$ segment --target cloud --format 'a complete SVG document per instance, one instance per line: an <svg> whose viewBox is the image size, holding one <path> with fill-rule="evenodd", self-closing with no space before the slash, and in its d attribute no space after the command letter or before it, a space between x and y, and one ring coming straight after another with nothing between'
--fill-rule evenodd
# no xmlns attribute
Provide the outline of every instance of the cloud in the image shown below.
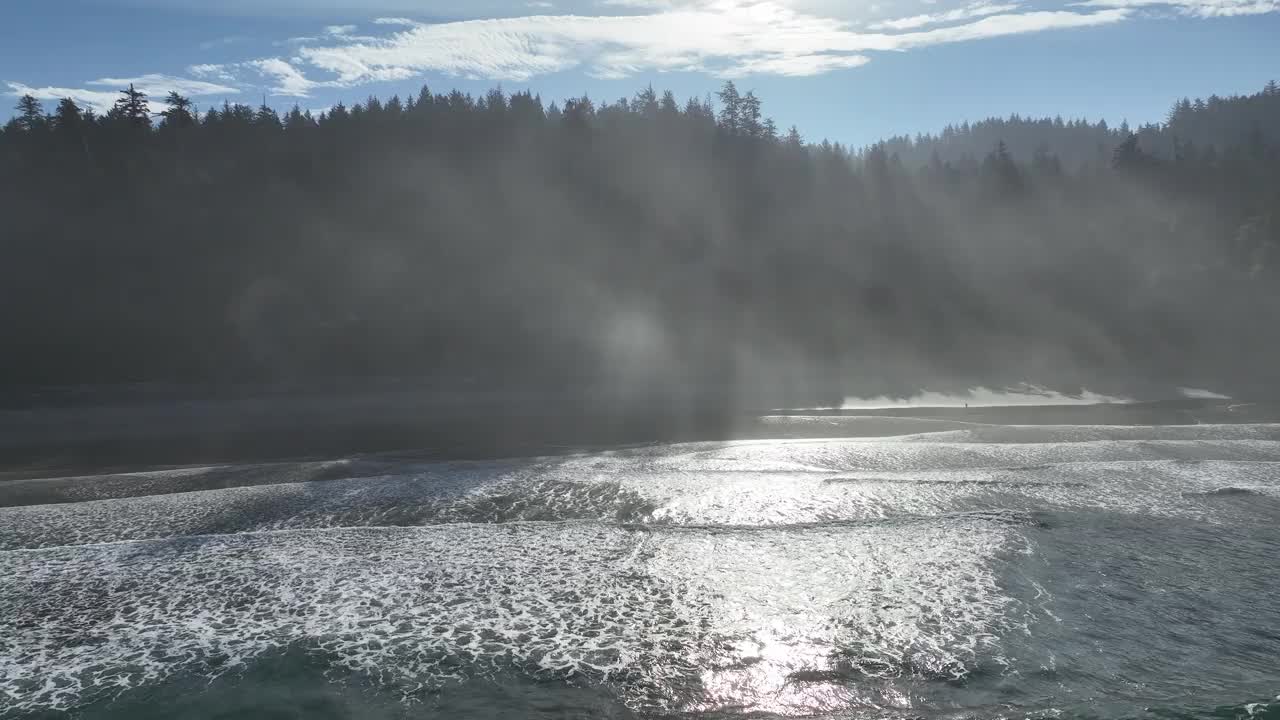
<svg viewBox="0 0 1280 720"><path fill-rule="evenodd" d="M800 57L788 58L759 58L747 59L718 73L725 77L750 75L809 76L823 74L837 69L858 67L870 62L870 58L864 55L813 54Z"/></svg>
<svg viewBox="0 0 1280 720"><path fill-rule="evenodd" d="M990 16L968 24L886 36L896 40L894 49L903 50L939 44L970 41L1050 30L1087 27L1110 24L1122 21L1129 16L1129 10L1122 8L1113 8L1090 13L1078 13L1066 11L1044 11Z"/></svg>
<svg viewBox="0 0 1280 720"><path fill-rule="evenodd" d="M278 57L272 57L231 64L203 64L188 66L187 73L199 78L215 78L232 82L236 81L247 71L255 72L270 83L266 89L274 95L303 98L309 97L314 89L324 87L340 87L339 83L311 80L296 65L302 62L302 58L294 57L288 60ZM189 95L213 94L194 91L204 88L193 88L188 85ZM109 80L101 80L89 84L100 84L104 82L116 82ZM350 26L341 26L347 33ZM258 87L256 83L248 83L252 86ZM219 84L211 87L223 88ZM193 83L199 81L187 81Z"/></svg>
<svg viewBox="0 0 1280 720"><path fill-rule="evenodd" d="M102 112L116 100L115 90L131 83L157 99L172 90L191 97L235 95L242 74L251 77L243 86L257 86L265 79L272 94L303 98L320 88L348 88L370 83L410 79L428 72L492 80L521 81L574 68L598 78L621 78L652 72L699 72L727 78L749 75L812 76L867 64L876 53L1019 34L1118 23L1131 15L1134 8L1152 5L1179 5L1200 14L1241 13L1262 5L1273 6L1280 0L1084 0L1091 9L1019 12L1015 1L980 0L958 9L883 21L860 31L853 23L818 12L829 0L649 0L591 0L596 5L630 9L619 15L546 14L428 23L400 17L380 17L371 21L380 37L357 36L355 25L328 25L319 37L295 38L296 50L285 57L267 57L226 64L190 65L187 78L154 74L131 78L105 78L87 83L89 88L33 88L9 82L14 95L28 92L44 100L71 97ZM792 5L816 8L806 13Z"/></svg>
<svg viewBox="0 0 1280 720"><path fill-rule="evenodd" d="M311 90L321 85L306 78L299 70L289 63L279 58L268 58L245 63L276 83L270 89L273 94L294 97L309 97Z"/></svg>
<svg viewBox="0 0 1280 720"><path fill-rule="evenodd" d="M288 45L297 45L338 41L343 42L364 42L377 41L376 37L357 35L352 34L357 30L357 25L351 24L325 26L319 36L301 36L291 37L283 41L272 43L277 46ZM391 24L406 24L411 25L418 24L413 21L402 18L379 18L373 23L386 25Z"/></svg>
<svg viewBox="0 0 1280 720"><path fill-rule="evenodd" d="M867 63L866 52L902 50L924 46L1060 28L1082 27L1117 22L1127 16L1126 8L1109 8L1094 12L1053 11L1008 13L1015 5L978 4L923 20L906 19L905 28L985 16L974 22L917 32L895 33L860 33L841 20L799 12L774 0L686 0L679 8L649 13L615 16L545 15L412 25L385 38L303 46L297 53L305 63L329 75L327 82L340 86L411 77L430 71L468 77L518 81L579 67L595 77L620 78L643 72L698 71L724 76L767 74L787 76L813 75ZM652 4L655 0L601 0L607 3ZM1104 0L1108 2L1131 2L1143 0Z"/></svg>
<svg viewBox="0 0 1280 720"><path fill-rule="evenodd" d="M106 78L90 81L86 84L94 86L102 86L114 88L122 88L132 85L137 89L152 96L160 96L173 92L192 97L198 97L216 95L235 94L239 92L237 88L208 81L177 77L160 74L148 74L142 76L122 78Z"/></svg>
<svg viewBox="0 0 1280 720"><path fill-rule="evenodd" d="M1018 8L1018 4L997 4L975 3L967 6L940 13L924 14L901 18L876 22L868 25L869 30L910 30L925 26L958 21L1013 11Z"/></svg>
<svg viewBox="0 0 1280 720"><path fill-rule="evenodd" d="M119 90L130 85L147 94L152 101L159 101L171 91L194 98L240 93L238 88L205 81L157 74L149 74L132 78L103 78L85 83L91 86L111 87L111 91L85 88L53 87L32 87L16 82L6 82L12 96L19 96L29 94L43 101L57 101L68 97L100 113L106 113L120 96Z"/></svg>
<svg viewBox="0 0 1280 720"><path fill-rule="evenodd" d="M200 78L214 78L229 82L235 82L235 77L230 70L234 67L223 64L198 64L187 67L187 73Z"/></svg>
<svg viewBox="0 0 1280 720"><path fill-rule="evenodd" d="M1076 6L1127 9L1158 7L1173 8L1181 14L1202 18L1259 15L1280 12L1280 0L1089 0L1072 4Z"/></svg>
<svg viewBox="0 0 1280 720"><path fill-rule="evenodd" d="M92 108L95 112L104 113L111 108L115 101L119 97L118 93L77 88L51 87L32 87L21 83L9 81L5 83L10 90L9 95L18 96L30 95L40 100L48 102L55 102L65 98L71 98L79 104Z"/></svg>

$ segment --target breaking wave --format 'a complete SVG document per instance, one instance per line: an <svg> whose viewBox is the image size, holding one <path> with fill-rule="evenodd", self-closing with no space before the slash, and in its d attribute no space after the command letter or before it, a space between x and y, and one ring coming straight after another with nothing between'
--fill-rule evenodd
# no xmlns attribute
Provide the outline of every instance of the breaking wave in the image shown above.
<svg viewBox="0 0 1280 720"><path fill-rule="evenodd" d="M163 687L237 687L269 662L321 668L327 683L353 683L401 703L445 703L459 691L486 693L508 680L601 694L628 713L889 714L996 716L1017 696L1035 707L1092 708L1103 678L1125 671L1109 661L1153 638L1142 664L1169 668L1142 681L1167 699L1180 686L1230 699L1261 693L1280 655L1266 643L1280 624L1280 609L1247 566L1280 553L1280 425L1154 427L972 425L888 438L839 438L676 444L556 457L445 463L391 457L195 468L0 484L0 717L75 711L147 697ZM1218 643L1233 649L1196 685L1179 662ZM1122 693L1106 700L1120 717L1154 702L1140 693Z"/></svg>

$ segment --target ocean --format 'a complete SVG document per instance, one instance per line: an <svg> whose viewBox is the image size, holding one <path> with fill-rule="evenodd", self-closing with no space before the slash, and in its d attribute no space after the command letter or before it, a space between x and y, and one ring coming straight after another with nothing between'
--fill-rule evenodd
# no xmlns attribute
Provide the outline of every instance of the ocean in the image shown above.
<svg viewBox="0 0 1280 720"><path fill-rule="evenodd" d="M1110 425L1012 425L923 418L880 418L876 437L859 436L859 418L801 415L769 419L778 436L735 441L654 444L519 458L454 461L405 453L5 480L0 486L0 712L2 718L684 718L1280 718L1280 424Z"/></svg>

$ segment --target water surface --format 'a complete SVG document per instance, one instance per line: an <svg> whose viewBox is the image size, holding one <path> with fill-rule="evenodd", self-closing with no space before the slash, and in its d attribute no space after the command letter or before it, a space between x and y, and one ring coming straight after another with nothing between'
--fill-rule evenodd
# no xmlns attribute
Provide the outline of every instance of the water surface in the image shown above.
<svg viewBox="0 0 1280 720"><path fill-rule="evenodd" d="M910 435L674 444L555 457L447 463L384 455L322 462L250 464L0 483L0 712L3 717L683 717L1279 717L1280 600L1275 591L1280 528L1280 424L1006 426L917 420ZM790 436L808 425L857 424L844 418L775 418Z"/></svg>

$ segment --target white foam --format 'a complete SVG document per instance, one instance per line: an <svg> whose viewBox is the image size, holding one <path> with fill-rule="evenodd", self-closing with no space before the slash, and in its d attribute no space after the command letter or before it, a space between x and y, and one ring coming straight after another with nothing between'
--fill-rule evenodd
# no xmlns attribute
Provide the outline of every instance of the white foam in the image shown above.
<svg viewBox="0 0 1280 720"><path fill-rule="evenodd" d="M924 391L909 397L895 397L883 396L868 398L851 397L846 399L841 409L891 409L900 408L959 407L1058 406L1069 405L1125 404L1132 403L1133 399L1096 393L1086 389L1077 395L1069 395L1032 384L1023 384L1002 389L992 389L984 387L974 387L963 393L944 393Z"/></svg>
<svg viewBox="0 0 1280 720"><path fill-rule="evenodd" d="M1280 461L1280 441L1263 439L1129 440L1087 440L1075 437L1071 442L988 443L950 440L946 432L903 438L876 438L748 441L724 443L697 443L562 459L559 466L588 472L630 473L663 470L689 472L803 472L955 470L1079 462L1186 460L1257 460Z"/></svg>
<svg viewBox="0 0 1280 720"><path fill-rule="evenodd" d="M665 713L740 709L778 713L815 713L857 707L901 707L904 686L881 677L961 678L983 663L1005 664L999 638L1026 623L1031 609L1001 593L996 571L1013 550L1030 548L1020 522L1031 510L1082 509L1231 522L1280 496L1280 446L1275 425L1138 428L1090 426L974 428L901 438L681 444L566 457L483 463L406 464L393 474L309 483L294 482L0 510L0 587L0 714L72 709L130 687L159 683L179 672L212 676L238 670L272 652L299 648L411 696L496 671L609 685L632 709ZM446 523L409 529L342 526Z"/></svg>
<svg viewBox="0 0 1280 720"><path fill-rule="evenodd" d="M610 684L635 709L669 712L720 707L813 710L839 689L829 683L795 683L794 673L830 670L853 659L881 673L961 675L988 654L998 655L996 636L1021 620L1014 603L998 593L991 562L1010 541L1011 527L972 518L894 527L842 527L726 533L697 530L637 531L595 524L452 525L439 527L286 532L0 553L0 615L0 713L68 709L182 672L213 675L236 670L269 652L298 646L410 695L497 670Z"/></svg>
<svg viewBox="0 0 1280 720"><path fill-rule="evenodd" d="M1097 425L978 425L903 436L897 439L910 442L936 443L945 442L1008 443L1012 444L1123 441L1280 441L1280 424L1214 424L1137 426Z"/></svg>
<svg viewBox="0 0 1280 720"><path fill-rule="evenodd" d="M686 525L776 526L1000 509L1092 509L1232 521L1243 508L1207 505L1193 497L1222 487L1280 486L1280 443L1267 440L1083 440L1038 444L855 440L779 441L667 446L585 456L500 463L450 463L423 467L414 473L311 483L288 483L57 505L0 508L0 550L278 529L577 519Z"/></svg>
<svg viewBox="0 0 1280 720"><path fill-rule="evenodd" d="M1229 396L1205 389L1183 387L1178 389L1185 398L1196 399L1229 400L1234 399Z"/></svg>
<svg viewBox="0 0 1280 720"><path fill-rule="evenodd" d="M183 492L219 487L235 487L309 481L337 475L355 476L375 474L386 467L386 463L338 459L326 461L257 463L169 468L135 472L6 480L0 488L6 496L36 495L60 502L92 500Z"/></svg>

